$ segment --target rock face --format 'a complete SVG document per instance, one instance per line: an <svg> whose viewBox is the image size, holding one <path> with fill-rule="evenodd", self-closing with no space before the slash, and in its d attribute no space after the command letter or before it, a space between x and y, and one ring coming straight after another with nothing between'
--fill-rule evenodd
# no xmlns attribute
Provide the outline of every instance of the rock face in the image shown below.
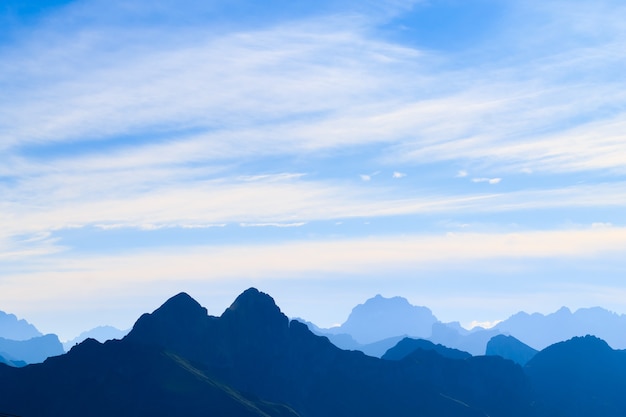
<svg viewBox="0 0 626 417"><path fill-rule="evenodd" d="M506 359L509 359L522 366L523 366L537 354L536 350L518 340L512 336L501 335L497 335L490 340L487 345L485 354L489 356L500 356Z"/></svg>
<svg viewBox="0 0 626 417"><path fill-rule="evenodd" d="M153 313L143 315L123 340L100 343L90 338L65 355L51 358L40 364L18 369L0 365L0 403L0 410L25 417L42 415L72 417L77 416L203 416L207 415L324 417L329 416L493 416L530 416L530 389L521 368L499 358L460 360L446 358L433 351L415 353L400 361L387 361L366 356L360 352L342 351L323 337L314 336L303 323L287 320L270 296L249 288L219 317L208 316L205 309L184 292L172 298Z"/></svg>
<svg viewBox="0 0 626 417"><path fill-rule="evenodd" d="M558 343L551 346L536 354L525 366L525 370L533 386L540 416L566 416L570 417L597 416L626 416L626 351L611 349L605 341L592 336L585 336Z"/></svg>

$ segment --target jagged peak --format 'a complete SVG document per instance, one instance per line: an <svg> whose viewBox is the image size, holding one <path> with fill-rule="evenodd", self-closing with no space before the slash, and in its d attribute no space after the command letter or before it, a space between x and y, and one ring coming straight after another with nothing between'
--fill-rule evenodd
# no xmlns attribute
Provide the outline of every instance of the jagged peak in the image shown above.
<svg viewBox="0 0 626 417"><path fill-rule="evenodd" d="M252 286L240 294L226 311L234 311L252 308L262 308L280 312L280 310L271 296L258 290Z"/></svg>
<svg viewBox="0 0 626 417"><path fill-rule="evenodd" d="M281 325L287 327L289 320L281 311L272 297L267 294L262 292L255 288L251 287L238 296L232 304L225 311L222 315L222 318L229 319L236 317L254 322L261 321L280 321Z"/></svg>
<svg viewBox="0 0 626 417"><path fill-rule="evenodd" d="M179 317L185 317L201 315L206 317L207 313L206 308L202 307L197 301L185 292L182 292L170 298L153 313L154 316L160 316L165 315Z"/></svg>

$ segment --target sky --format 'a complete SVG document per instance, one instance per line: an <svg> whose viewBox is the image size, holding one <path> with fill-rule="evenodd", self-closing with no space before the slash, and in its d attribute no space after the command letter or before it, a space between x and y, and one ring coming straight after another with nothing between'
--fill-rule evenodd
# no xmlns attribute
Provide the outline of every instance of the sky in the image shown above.
<svg viewBox="0 0 626 417"><path fill-rule="evenodd" d="M327 327L344 322L354 306L375 295L406 297L413 305L428 306L441 321L480 322L500 321L519 311L550 313L560 308L600 306L623 315L626 311L626 5L620 0L358 0L206 0L77 0L3 1L0 5L0 310L12 313L65 340L104 323L124 329L180 291L186 291L216 316L250 285L272 295L285 314Z"/></svg>

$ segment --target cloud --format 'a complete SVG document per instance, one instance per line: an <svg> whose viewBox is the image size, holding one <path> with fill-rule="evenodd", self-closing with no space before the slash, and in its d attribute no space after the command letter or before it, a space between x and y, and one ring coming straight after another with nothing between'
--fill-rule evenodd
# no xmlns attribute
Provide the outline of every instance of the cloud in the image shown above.
<svg viewBox="0 0 626 417"><path fill-rule="evenodd" d="M392 178L397 179L403 178L407 176L407 174L396 171L394 171L392 175Z"/></svg>
<svg viewBox="0 0 626 417"><path fill-rule="evenodd" d="M473 178L472 181L473 182L477 183L486 182L490 184L497 184L501 182L501 178Z"/></svg>
<svg viewBox="0 0 626 417"><path fill-rule="evenodd" d="M362 181L368 182L371 181L372 176L367 174L360 174L359 177L360 177Z"/></svg>
<svg viewBox="0 0 626 417"><path fill-rule="evenodd" d="M463 178L468 176L468 172L464 170L461 170L457 172L456 177L459 178Z"/></svg>
<svg viewBox="0 0 626 417"><path fill-rule="evenodd" d="M503 321L501 320L489 321L477 321L473 320L475 321L471 321L467 327L469 330L479 327L485 329L490 329L494 327L501 322Z"/></svg>

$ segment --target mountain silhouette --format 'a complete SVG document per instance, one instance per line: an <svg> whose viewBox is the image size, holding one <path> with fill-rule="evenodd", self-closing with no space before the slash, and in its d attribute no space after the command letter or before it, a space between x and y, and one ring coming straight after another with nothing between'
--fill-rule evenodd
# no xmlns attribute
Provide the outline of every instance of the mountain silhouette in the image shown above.
<svg viewBox="0 0 626 417"><path fill-rule="evenodd" d="M6 313L0 310L0 338L19 341L26 340L36 337L42 336L42 333L37 330L35 326L22 319L18 319L15 315Z"/></svg>
<svg viewBox="0 0 626 417"><path fill-rule="evenodd" d="M368 344L392 337L403 336L426 338L431 335L431 327L437 320L429 308L411 305L405 298L399 297L385 298L379 294L365 302L354 307L347 320L340 326L329 329L322 329L323 332L334 334L346 333L350 335L361 344Z"/></svg>
<svg viewBox="0 0 626 417"><path fill-rule="evenodd" d="M7 394L0 397L0 410L26 417L42 415L63 417L114 415L120 417L141 415L160 416L252 415L318 417L337 416L493 416L527 416L531 401L526 377L519 366L499 358L470 362L445 358L433 351L434 359L427 361L412 355L401 361L388 361L337 348L327 338L316 336L302 323L288 320L269 295L250 289L242 293L220 317L208 316L206 310L184 292L174 296L152 313L142 315L126 338L103 343L88 339L64 355L47 359L44 363L23 368L12 368L0 365L0 391ZM441 377L447 371L454 379Z"/></svg>
<svg viewBox="0 0 626 417"><path fill-rule="evenodd" d="M341 333L333 334L325 332L314 324L299 318L294 319L306 325L310 331L319 336L323 336L329 339L330 342L341 349L346 350L357 350L366 354L366 355L380 358L389 349L397 344L405 336L395 336L374 342L365 344L358 343L352 336L346 333Z"/></svg>
<svg viewBox="0 0 626 417"><path fill-rule="evenodd" d="M70 350L74 346L89 338L91 338L103 343L108 340L121 339L127 334L129 330L124 331L111 326L99 326L90 330L82 332L80 335L73 339L67 341L63 343L63 347L66 352Z"/></svg>
<svg viewBox="0 0 626 417"><path fill-rule="evenodd" d="M401 360L408 356L418 349L434 351L445 358L454 359L466 359L472 356L471 354L456 349L452 349L439 344L435 344L428 340L420 339L404 338L396 345L388 350L382 357L382 359L391 360Z"/></svg>
<svg viewBox="0 0 626 417"><path fill-rule="evenodd" d="M619 315L598 307L577 309L573 314L566 306L555 312L547 315L536 313L530 314L521 312L514 315L494 327L502 333L512 335L532 347L539 350L558 342L564 341L576 336L594 335L604 340L614 348L626 349L626 315Z"/></svg>
<svg viewBox="0 0 626 417"><path fill-rule="evenodd" d="M485 354L489 356L500 356L506 359L509 359L522 366L523 366L536 355L537 351L529 346L523 343L514 337L505 335L497 335L490 339L487 345Z"/></svg>
<svg viewBox="0 0 626 417"><path fill-rule="evenodd" d="M26 363L38 363L42 362L48 357L60 355L64 353L64 349L57 336L53 334L40 336L25 340L12 340L0 338L0 351L5 358L14 362L18 361L22 361Z"/></svg>
<svg viewBox="0 0 626 417"><path fill-rule="evenodd" d="M28 364L26 362L17 360L13 360L9 359L4 356L0 355L0 363L1 363L14 367L20 367L25 366ZM0 416L1 417L1 413Z"/></svg>
<svg viewBox="0 0 626 417"><path fill-rule="evenodd" d="M555 416L581 417L586 416L626 416L626 351L612 349L605 341L593 336L575 337L567 341L555 344L536 354L527 364L524 369L532 384L540 417Z"/></svg>
<svg viewBox="0 0 626 417"><path fill-rule="evenodd" d="M501 332L496 329L484 329L480 328L469 331L461 328L457 323L435 323L432 327L432 335L428 339L434 343L443 345L452 348L471 353L473 355L484 355L488 341Z"/></svg>

